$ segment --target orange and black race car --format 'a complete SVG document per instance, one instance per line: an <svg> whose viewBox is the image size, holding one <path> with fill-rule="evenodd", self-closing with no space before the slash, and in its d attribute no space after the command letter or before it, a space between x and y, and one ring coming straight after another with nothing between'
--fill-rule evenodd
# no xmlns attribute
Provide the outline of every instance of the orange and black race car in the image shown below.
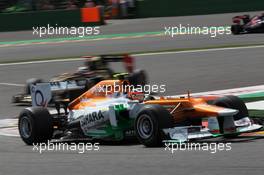
<svg viewBox="0 0 264 175"><path fill-rule="evenodd" d="M32 98L34 107L26 108L20 113L19 120L19 132L22 139L25 143L30 145L48 141L52 139L67 140L76 140L97 139L104 140L119 141L133 135L137 137L140 142L146 146L151 147L160 145L164 142L185 142L194 139L198 139L214 137L235 137L244 132L250 132L258 130L262 128L262 126L253 122L250 118L246 107L242 100L235 96L214 97L214 99L205 97L194 98L189 95L185 97L158 97L148 96L141 92L135 90L134 86L122 80L103 80L75 99L67 106L64 113L60 113L59 108L57 114L50 114L47 108L48 104L52 98L52 85L49 83L40 83L33 87ZM213 100L213 105L207 102Z"/></svg>
<svg viewBox="0 0 264 175"><path fill-rule="evenodd" d="M123 78L128 80L134 84L141 84L143 85L147 83L147 76L145 70L135 69L134 62L134 58L127 54L122 55L103 55L95 57L89 56L84 56L84 66L78 68L78 70L74 72L66 73L61 74L54 77L50 80L48 82L55 85L56 88L53 90L58 93L53 93L53 100L58 101L71 101L80 95L94 85L102 80L109 79L116 79ZM31 85L46 82L36 78L31 78L26 81L25 88L24 92L13 96L12 99L12 103L16 103L20 104L22 103L27 104L31 104L32 101L30 93L31 89L30 90ZM111 69L109 63L113 62L123 62L125 70L124 72L115 72Z"/></svg>

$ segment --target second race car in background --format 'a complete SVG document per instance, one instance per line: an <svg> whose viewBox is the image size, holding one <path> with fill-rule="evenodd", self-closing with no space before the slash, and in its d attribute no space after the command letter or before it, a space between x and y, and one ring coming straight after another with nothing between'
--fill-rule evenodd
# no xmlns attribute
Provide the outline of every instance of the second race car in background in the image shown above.
<svg viewBox="0 0 264 175"><path fill-rule="evenodd" d="M250 33L260 33L264 32L264 13L262 13L262 14L251 17L248 15L244 15L232 17L234 18L232 19L234 24L231 26L231 30L234 35Z"/></svg>
<svg viewBox="0 0 264 175"><path fill-rule="evenodd" d="M52 86L55 93L53 93L53 100L67 103L71 101L93 86L94 85L102 80L109 79L118 79L122 77L128 80L133 84L145 85L147 82L147 75L145 71L139 69L135 69L134 62L134 58L131 56L126 54L124 55L104 55L96 57L87 56L83 57L85 62L83 67L79 67L77 71L72 73L64 73L54 77L48 81ZM24 91L23 93L17 94L12 97L12 103L30 105L32 101L30 93L31 91L30 86L36 84L46 82L41 79L33 78L27 80ZM112 62L124 62L125 72L115 72L111 69L109 63Z"/></svg>

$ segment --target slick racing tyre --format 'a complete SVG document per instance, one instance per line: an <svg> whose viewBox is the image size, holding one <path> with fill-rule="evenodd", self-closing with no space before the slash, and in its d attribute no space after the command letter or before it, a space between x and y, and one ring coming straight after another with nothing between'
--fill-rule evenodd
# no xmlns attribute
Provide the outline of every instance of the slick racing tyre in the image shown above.
<svg viewBox="0 0 264 175"><path fill-rule="evenodd" d="M226 96L219 98L214 101L213 104L217 106L229 108L238 110L239 112L235 115L234 116L234 120L239 120L247 116L249 116L248 110L245 104L239 97L233 96Z"/></svg>
<svg viewBox="0 0 264 175"><path fill-rule="evenodd" d="M242 31L242 26L240 25L233 25L232 24L231 29L232 34L237 35L241 33Z"/></svg>
<svg viewBox="0 0 264 175"><path fill-rule="evenodd" d="M52 138L53 132L53 126L52 117L47 109L42 107L31 107L25 109L20 113L19 118L18 127L20 135L23 141L28 145L36 144L46 142Z"/></svg>
<svg viewBox="0 0 264 175"><path fill-rule="evenodd" d="M162 145L162 141L165 137L165 135L162 130L162 129L166 128L170 128L173 127L173 122L172 118L170 114L166 109L159 105L147 105L143 107L142 108L138 114L134 124L134 127L136 135L140 143L141 143L147 147L155 147L160 146Z"/></svg>
<svg viewBox="0 0 264 175"><path fill-rule="evenodd" d="M37 83L41 83L44 81L42 79L32 78L30 80L29 78L26 82L25 89L25 94L30 95L30 89L31 85L36 85Z"/></svg>
<svg viewBox="0 0 264 175"><path fill-rule="evenodd" d="M148 82L148 80L146 72L143 70L135 70L129 77L129 79L128 79L131 84L134 85L141 85L143 86L147 84Z"/></svg>
<svg viewBox="0 0 264 175"><path fill-rule="evenodd" d="M249 116L248 110L245 104L239 97L233 96L225 96L215 100L213 103L214 105L227 108L235 109L239 111L236 115L232 116L234 117L234 120L239 120L245 117ZM229 135L224 136L226 137L231 138L238 136L240 134L233 134ZM220 120L219 117L218 120Z"/></svg>

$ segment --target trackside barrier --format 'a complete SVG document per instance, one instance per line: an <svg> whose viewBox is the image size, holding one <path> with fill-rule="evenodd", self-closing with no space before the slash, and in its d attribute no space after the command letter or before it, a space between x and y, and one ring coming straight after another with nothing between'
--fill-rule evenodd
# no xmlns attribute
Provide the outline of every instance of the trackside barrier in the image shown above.
<svg viewBox="0 0 264 175"><path fill-rule="evenodd" d="M106 23L104 21L104 17L103 12L104 10L102 6L95 6L97 7L92 7L82 8L80 9L81 13L81 20L83 23L87 23L96 24L98 25Z"/></svg>
<svg viewBox="0 0 264 175"><path fill-rule="evenodd" d="M263 0L187 0L183 1L177 0L138 0L136 6L137 4L136 11L136 16L141 18L148 17L154 17L177 16L200 15L210 14L227 13L241 12L254 11L259 11L264 10L264 4Z"/></svg>
<svg viewBox="0 0 264 175"><path fill-rule="evenodd" d="M88 20L95 21L97 22L82 22L82 12L80 9L72 10L63 10L41 11L23 12L11 13L0 13L0 32L7 31L31 30L32 30L33 27L44 27L48 25L53 26L72 27L87 26L91 26L100 25L104 24L103 11L102 7L95 7L98 9L94 9L93 15L92 18L88 17ZM97 17L97 15L99 15L99 21ZM99 10L100 14L97 14Z"/></svg>

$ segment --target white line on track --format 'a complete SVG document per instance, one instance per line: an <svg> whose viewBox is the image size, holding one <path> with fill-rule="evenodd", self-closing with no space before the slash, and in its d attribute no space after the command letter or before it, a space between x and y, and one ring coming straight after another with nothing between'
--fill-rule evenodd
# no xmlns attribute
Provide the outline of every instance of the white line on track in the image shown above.
<svg viewBox="0 0 264 175"><path fill-rule="evenodd" d="M10 86L23 87L25 85L23 84L10 83L0 83L0 85Z"/></svg>
<svg viewBox="0 0 264 175"><path fill-rule="evenodd" d="M0 122L0 128L12 127L16 127L18 125L17 122L18 124L18 119L1 119Z"/></svg>
<svg viewBox="0 0 264 175"><path fill-rule="evenodd" d="M264 101L262 100L263 101L259 101L251 102L246 104L247 108L253 110L264 110Z"/></svg>
<svg viewBox="0 0 264 175"><path fill-rule="evenodd" d="M184 51L176 51L160 52L146 53L138 54L133 55L135 56L143 56L160 55L173 54L190 53L208 52L220 51L233 50L250 49L260 48L264 48L264 45L260 45L256 46L249 46L233 47L219 48L203 49L188 50Z"/></svg>
<svg viewBox="0 0 264 175"><path fill-rule="evenodd" d="M193 53L206 52L224 51L233 50L251 49L262 48L264 48L264 45L260 45L256 46L248 46L234 47L218 48L204 49L200 49L181 51L176 51L160 52L146 53L136 54L132 54L132 56L145 56L160 55L177 54ZM68 59L55 59L51 60L33 61L18 62L12 63L6 63L0 64L0 66L8 66L17 65L34 64L46 63L59 62L66 62L83 60L85 58L70 58Z"/></svg>
<svg viewBox="0 0 264 175"><path fill-rule="evenodd" d="M18 119L1 119L0 122L0 136L6 136L17 137L19 136L18 129Z"/></svg>
<svg viewBox="0 0 264 175"><path fill-rule="evenodd" d="M195 96L210 95L237 95L235 96L246 95L251 94L264 92L264 85L255 85L257 86L252 86L236 88L222 90L218 90L205 92L201 92L190 94ZM187 94L183 94L181 95L185 95Z"/></svg>
<svg viewBox="0 0 264 175"><path fill-rule="evenodd" d="M46 63L59 62L65 62L78 61L86 59L84 58L71 58L67 59L59 59L49 60L33 61L18 62L12 63L6 63L0 64L0 66L6 66L19 65L34 64Z"/></svg>
<svg viewBox="0 0 264 175"><path fill-rule="evenodd" d="M10 128L1 129L0 127L0 136L4 136L15 137L19 137L19 132L17 127L12 127Z"/></svg>

